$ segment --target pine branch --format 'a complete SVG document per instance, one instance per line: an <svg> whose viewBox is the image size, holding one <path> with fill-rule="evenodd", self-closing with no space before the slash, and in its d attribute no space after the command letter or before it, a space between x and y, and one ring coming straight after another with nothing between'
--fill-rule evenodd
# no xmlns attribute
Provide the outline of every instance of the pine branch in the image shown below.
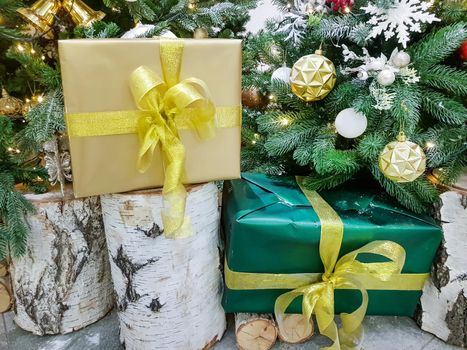
<svg viewBox="0 0 467 350"><path fill-rule="evenodd" d="M412 134L417 126L420 118L419 110L421 105L421 95L416 85L399 84L394 88L396 93L393 104L393 106L390 111L390 115L397 122L394 126L394 133L397 134L401 128L408 134Z"/></svg>
<svg viewBox="0 0 467 350"><path fill-rule="evenodd" d="M455 68L450 67L442 65L435 65L428 70L420 73L421 82L429 86L449 92L459 96L467 96L467 71L462 71Z"/></svg>
<svg viewBox="0 0 467 350"><path fill-rule="evenodd" d="M331 189L344 183L352 178L354 174L352 173L345 174L329 174L325 175L315 174L304 178L303 184L306 189L318 191L322 190Z"/></svg>
<svg viewBox="0 0 467 350"><path fill-rule="evenodd" d="M422 108L437 119L442 122L453 125L461 125L467 122L467 108L461 103L446 97L442 94L431 90L423 91L422 98Z"/></svg>
<svg viewBox="0 0 467 350"><path fill-rule="evenodd" d="M357 17L353 16L335 16L331 17L322 19L319 26L314 29L313 32L317 37L327 40L334 40L339 41L339 40L347 38L354 29L361 23Z"/></svg>
<svg viewBox="0 0 467 350"><path fill-rule="evenodd" d="M467 39L467 23L459 22L442 28L428 35L418 44L412 46L409 51L415 68L422 74L431 68L430 67L443 61L458 49L463 42Z"/></svg>
<svg viewBox="0 0 467 350"><path fill-rule="evenodd" d="M25 128L18 134L18 138L21 148L31 151L37 151L41 149L42 143L52 138L55 133L65 131L64 112L64 105L62 92L59 88L48 93L45 97L43 102L33 107L26 116L29 122Z"/></svg>

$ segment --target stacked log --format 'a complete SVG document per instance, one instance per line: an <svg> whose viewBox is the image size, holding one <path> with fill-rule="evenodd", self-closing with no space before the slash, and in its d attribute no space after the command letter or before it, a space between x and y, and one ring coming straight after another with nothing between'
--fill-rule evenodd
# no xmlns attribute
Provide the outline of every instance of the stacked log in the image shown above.
<svg viewBox="0 0 467 350"><path fill-rule="evenodd" d="M442 202L438 212L444 233L444 239L435 259L430 280L426 283L421 300L421 304L417 319L422 329L431 333L450 344L467 348L467 221L467 175L464 176L458 185L447 189L441 196Z"/></svg>
<svg viewBox="0 0 467 350"><path fill-rule="evenodd" d="M212 183L187 188L186 216L190 217L194 235L185 238L169 239L165 237L162 226L161 213L163 201L160 190L151 190L105 195L101 196L103 214L112 274L117 301L117 307L120 323L120 339L127 350L153 350L158 349L189 350L206 349L210 347L222 337L226 327L225 315L221 305L222 288L219 251L219 229L218 188Z"/></svg>
<svg viewBox="0 0 467 350"><path fill-rule="evenodd" d="M9 311L11 307L13 302L11 286L10 278L8 269L8 265L6 261L0 261L0 313L3 313Z"/></svg>
<svg viewBox="0 0 467 350"><path fill-rule="evenodd" d="M98 197L74 199L71 189L67 187L64 198L58 190L41 195L29 194L25 196L35 205L36 213L26 217L26 222L30 229L25 256L12 259L11 268L12 283L15 300L15 321L18 326L37 335L68 333L82 328L97 321L107 314L113 308L113 292L100 204Z"/></svg>

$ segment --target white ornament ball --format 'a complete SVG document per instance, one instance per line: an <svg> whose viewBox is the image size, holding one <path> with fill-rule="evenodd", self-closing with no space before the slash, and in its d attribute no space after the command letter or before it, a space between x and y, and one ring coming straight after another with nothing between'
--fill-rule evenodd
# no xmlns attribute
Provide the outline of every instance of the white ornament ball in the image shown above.
<svg viewBox="0 0 467 350"><path fill-rule="evenodd" d="M335 126L338 134L346 138L355 138L363 134L367 127L367 119L365 115L359 112L352 108L348 108L339 112L335 120Z"/></svg>
<svg viewBox="0 0 467 350"><path fill-rule="evenodd" d="M393 71L389 69L385 69L380 72L379 72L377 76L377 80L380 85L387 86L391 85L395 80L395 75Z"/></svg>
<svg viewBox="0 0 467 350"><path fill-rule="evenodd" d="M391 60L394 66L399 68L403 68L409 65L409 64L411 60L410 55L404 51L399 51L393 56Z"/></svg>
<svg viewBox="0 0 467 350"><path fill-rule="evenodd" d="M146 24L138 24L133 28L123 34L121 38L124 39L131 39L136 38L143 37L150 31L156 27L154 25Z"/></svg>
<svg viewBox="0 0 467 350"><path fill-rule="evenodd" d="M280 67L273 72L271 77L271 81L281 81L287 83L289 83L290 77L292 70L291 68L287 67Z"/></svg>
<svg viewBox="0 0 467 350"><path fill-rule="evenodd" d="M163 38L167 38L174 39L178 37L174 34L174 33L169 30L166 30L162 31L158 37Z"/></svg>
<svg viewBox="0 0 467 350"><path fill-rule="evenodd" d="M364 70L360 70L357 75L358 79L363 81L367 80L369 76L367 72Z"/></svg>

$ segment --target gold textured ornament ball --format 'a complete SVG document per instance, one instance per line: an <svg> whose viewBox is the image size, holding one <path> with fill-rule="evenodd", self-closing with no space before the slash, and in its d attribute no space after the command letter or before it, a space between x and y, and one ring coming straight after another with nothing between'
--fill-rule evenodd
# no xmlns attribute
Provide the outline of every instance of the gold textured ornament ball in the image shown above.
<svg viewBox="0 0 467 350"><path fill-rule="evenodd" d="M23 115L23 105L24 105L23 101L17 98L10 96L5 89L2 89L2 95L0 99L0 115L4 115L12 117L19 116Z"/></svg>
<svg viewBox="0 0 467 350"><path fill-rule="evenodd" d="M414 143L407 140L404 133L402 132L398 135L397 140L386 145L379 157L379 166L384 175L389 179L395 182L411 182L423 174L426 168L426 157L421 147Z"/></svg>
<svg viewBox="0 0 467 350"><path fill-rule="evenodd" d="M193 36L194 39L201 39L208 38L209 36L208 32L205 28L199 27L195 29Z"/></svg>
<svg viewBox="0 0 467 350"><path fill-rule="evenodd" d="M243 90L242 93L242 105L247 107L251 109L260 109L264 108L268 105L269 101L269 98L265 95L255 88L248 88L250 89Z"/></svg>
<svg viewBox="0 0 467 350"><path fill-rule="evenodd" d="M293 66L290 78L290 83L293 93L307 102L318 101L324 98L334 87L336 80L336 72L334 64L327 58L323 55L321 50L317 50L314 54L303 56Z"/></svg>

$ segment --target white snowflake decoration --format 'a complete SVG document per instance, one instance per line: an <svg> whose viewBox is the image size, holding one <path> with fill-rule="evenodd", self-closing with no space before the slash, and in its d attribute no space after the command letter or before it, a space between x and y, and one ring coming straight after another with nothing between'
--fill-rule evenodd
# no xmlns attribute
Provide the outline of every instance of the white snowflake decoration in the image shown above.
<svg viewBox="0 0 467 350"><path fill-rule="evenodd" d="M404 82L407 85L416 83L420 81L420 77L417 75L417 71L414 68L404 67L399 69L399 74Z"/></svg>
<svg viewBox="0 0 467 350"><path fill-rule="evenodd" d="M421 32L420 23L431 23L435 21L441 21L435 16L427 11L432 4L432 1L408 0L394 0L394 5L387 9L381 8L369 3L368 6L361 8L368 14L373 15L368 23L374 26L367 39L376 37L379 35L384 34L386 40L396 35L399 43L405 48L410 39L410 32Z"/></svg>

